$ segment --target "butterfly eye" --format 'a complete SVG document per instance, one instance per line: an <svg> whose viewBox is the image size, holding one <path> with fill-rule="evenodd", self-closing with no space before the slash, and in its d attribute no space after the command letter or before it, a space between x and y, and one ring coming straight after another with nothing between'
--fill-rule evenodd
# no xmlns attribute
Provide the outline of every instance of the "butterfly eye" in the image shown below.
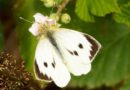
<svg viewBox="0 0 130 90"><path fill-rule="evenodd" d="M83 49L83 45L81 43L77 46L79 46L79 48Z"/></svg>
<svg viewBox="0 0 130 90"><path fill-rule="evenodd" d="M45 62L43 63L45 67L48 67L48 64Z"/></svg>

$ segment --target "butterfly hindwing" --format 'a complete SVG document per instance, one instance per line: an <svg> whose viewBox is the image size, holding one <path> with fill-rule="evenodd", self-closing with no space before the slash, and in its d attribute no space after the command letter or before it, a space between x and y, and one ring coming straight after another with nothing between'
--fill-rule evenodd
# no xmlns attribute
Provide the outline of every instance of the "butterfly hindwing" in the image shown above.
<svg viewBox="0 0 130 90"><path fill-rule="evenodd" d="M62 28L61 27L59 31L54 32L53 37L54 37L61 52L64 58L63 62L64 62L71 73L77 76L84 74L87 74L91 69L91 63L95 56L99 50L101 46L94 38L89 35L87 35L83 33L75 31Z"/></svg>
<svg viewBox="0 0 130 90"><path fill-rule="evenodd" d="M62 59L58 52L57 51L54 47L50 42L49 39L45 38L43 39L41 39L38 43L36 50L35 59L35 63L34 65L36 78L40 80L53 81L54 81L57 86L62 87L66 86L70 80L70 74L67 69L65 65L64 64L63 62L62 64Z"/></svg>

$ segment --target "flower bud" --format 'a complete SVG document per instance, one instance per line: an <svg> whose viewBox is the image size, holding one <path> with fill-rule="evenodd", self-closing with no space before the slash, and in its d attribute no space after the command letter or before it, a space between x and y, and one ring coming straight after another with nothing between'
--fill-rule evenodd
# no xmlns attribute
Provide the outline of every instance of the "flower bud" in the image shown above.
<svg viewBox="0 0 130 90"><path fill-rule="evenodd" d="M69 14L65 13L63 15L62 13L61 20L62 22L66 24L68 24L71 20L71 18Z"/></svg>
<svg viewBox="0 0 130 90"><path fill-rule="evenodd" d="M49 7L53 7L55 4L55 0L45 0L43 1L45 6L49 8Z"/></svg>
<svg viewBox="0 0 130 90"><path fill-rule="evenodd" d="M50 16L51 19L55 19L57 22L59 19L59 17L56 13L52 13Z"/></svg>

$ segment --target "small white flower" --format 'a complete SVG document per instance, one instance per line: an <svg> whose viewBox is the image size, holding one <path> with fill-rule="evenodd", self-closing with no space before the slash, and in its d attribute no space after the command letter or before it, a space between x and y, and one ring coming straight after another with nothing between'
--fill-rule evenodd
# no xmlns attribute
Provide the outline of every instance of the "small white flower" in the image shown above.
<svg viewBox="0 0 130 90"><path fill-rule="evenodd" d="M48 17L43 15L39 13L37 13L33 16L35 19L35 21L29 29L29 30L34 36L38 36L42 34L44 31L45 30L47 29L45 28L51 28L51 26L56 26L56 21L53 19L48 18Z"/></svg>
<svg viewBox="0 0 130 90"><path fill-rule="evenodd" d="M35 22L39 23L43 23L43 24L47 21L48 17L46 16L41 15L43 14L37 13L33 16L35 18Z"/></svg>
<svg viewBox="0 0 130 90"><path fill-rule="evenodd" d="M40 33L39 34L39 29L38 25L39 27L38 23L33 23L33 24L29 29L29 30L34 36L38 36Z"/></svg>

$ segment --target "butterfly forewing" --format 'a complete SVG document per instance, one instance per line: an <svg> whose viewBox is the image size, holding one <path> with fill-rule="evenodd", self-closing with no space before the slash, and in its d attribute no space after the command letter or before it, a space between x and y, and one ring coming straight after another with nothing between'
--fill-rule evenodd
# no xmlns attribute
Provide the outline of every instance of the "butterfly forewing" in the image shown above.
<svg viewBox="0 0 130 90"><path fill-rule="evenodd" d="M94 38L90 36L80 32L75 31L62 28L60 28L60 30L55 32L53 35L53 37L54 37L61 52L64 58L63 61L66 65L71 73L77 76L84 74L87 74L91 69L91 63L96 54L99 50L101 46L100 45Z"/></svg>
<svg viewBox="0 0 130 90"><path fill-rule="evenodd" d="M37 74L35 74L38 79L41 80L54 81L57 86L62 87L66 86L68 83L70 79L70 74L67 69L65 65L64 64L63 62L62 64L62 59L58 52L57 53L57 49L56 51L54 47L50 42L49 39L45 38L43 39L41 39L38 43L36 50L35 58L36 58L35 62L34 66L35 64L35 73Z"/></svg>

